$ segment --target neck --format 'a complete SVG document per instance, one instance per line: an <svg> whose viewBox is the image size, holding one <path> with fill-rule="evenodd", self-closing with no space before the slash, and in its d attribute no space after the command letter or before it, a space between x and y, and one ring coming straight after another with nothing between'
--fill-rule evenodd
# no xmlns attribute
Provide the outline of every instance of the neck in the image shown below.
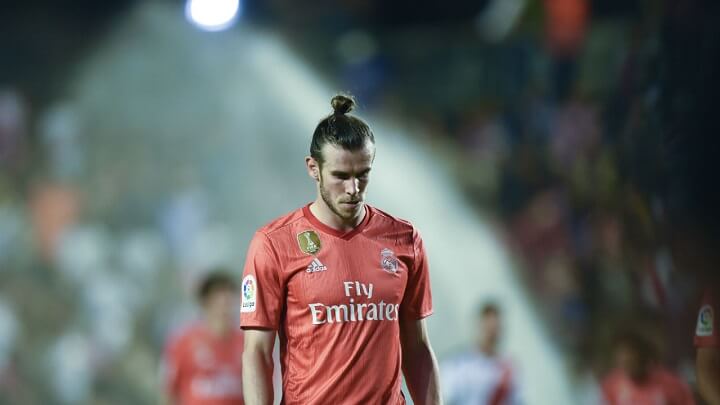
<svg viewBox="0 0 720 405"><path fill-rule="evenodd" d="M366 214L366 208L363 203L362 208L357 216L350 219L345 219L340 217L334 212L330 208L319 195L316 200L310 206L310 210L317 219L324 224L334 229L344 232L352 230L362 222Z"/></svg>
<svg viewBox="0 0 720 405"><path fill-rule="evenodd" d="M496 353L496 347L492 342L488 341L483 341L478 344L478 349L483 353L488 356L494 356Z"/></svg>
<svg viewBox="0 0 720 405"><path fill-rule="evenodd" d="M218 337L222 337L226 335L230 332L231 328L231 324L225 320L211 317L207 317L205 322L208 329L212 335Z"/></svg>

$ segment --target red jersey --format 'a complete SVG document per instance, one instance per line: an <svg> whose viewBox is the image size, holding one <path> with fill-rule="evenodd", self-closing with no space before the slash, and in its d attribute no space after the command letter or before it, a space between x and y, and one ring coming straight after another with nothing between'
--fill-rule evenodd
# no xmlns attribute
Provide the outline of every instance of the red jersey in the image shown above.
<svg viewBox="0 0 720 405"><path fill-rule="evenodd" d="M196 323L172 338L166 348L165 357L165 382L167 393L181 405L243 405L241 369L243 345L242 331L238 328L227 337L218 337L211 334L204 325Z"/></svg>
<svg viewBox="0 0 720 405"><path fill-rule="evenodd" d="M242 286L241 322L242 328L263 328L279 330L284 403L305 405L322 404L377 404L392 405L405 403L401 390L401 351L398 318L420 319L432 313L428 268L423 242L413 225L367 205L365 219L354 229L346 234L328 227L313 216L308 205L270 223L256 233L249 247Z"/></svg>
<svg viewBox="0 0 720 405"><path fill-rule="evenodd" d="M662 367L656 367L651 370L646 382L636 383L621 370L612 371L604 380L602 386L603 392L608 405L691 405L695 404L693 396L688 386L671 372Z"/></svg>
<svg viewBox="0 0 720 405"><path fill-rule="evenodd" d="M711 347L720 348L720 322L718 319L718 309L719 309L717 297L709 290L704 294L703 302L699 311L694 341L696 347Z"/></svg>

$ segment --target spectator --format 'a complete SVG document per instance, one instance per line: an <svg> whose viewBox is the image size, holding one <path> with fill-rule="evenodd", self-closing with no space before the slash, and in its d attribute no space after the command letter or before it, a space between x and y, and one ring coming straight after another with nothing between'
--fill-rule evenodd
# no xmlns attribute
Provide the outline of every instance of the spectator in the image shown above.
<svg viewBox="0 0 720 405"><path fill-rule="evenodd" d="M237 285L233 278L225 272L218 271L209 274L201 282L198 289L198 299L203 311L204 318L172 338L166 348L165 363L165 384L169 404L196 405L243 405L242 393L241 360L243 345L243 333L236 324L237 317L235 313Z"/></svg>
<svg viewBox="0 0 720 405"><path fill-rule="evenodd" d="M653 405L657 404L678 405L691 405L695 403L689 387L675 374L657 362L655 353L650 342L638 332L628 330L621 333L616 337L613 347L613 357L614 367L602 382L602 389L606 400L609 405Z"/></svg>

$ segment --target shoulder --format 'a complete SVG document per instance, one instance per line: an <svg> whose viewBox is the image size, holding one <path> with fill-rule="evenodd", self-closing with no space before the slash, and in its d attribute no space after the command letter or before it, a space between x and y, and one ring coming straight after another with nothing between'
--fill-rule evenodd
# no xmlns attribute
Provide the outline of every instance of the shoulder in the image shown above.
<svg viewBox="0 0 720 405"><path fill-rule="evenodd" d="M613 369L608 372L605 376L602 381L602 386L606 389L612 389L618 384L625 380L625 376L623 372L617 369Z"/></svg>
<svg viewBox="0 0 720 405"><path fill-rule="evenodd" d="M269 237L277 233L287 229L297 222L304 218L303 212L303 208L299 208L288 213L274 219L258 229L257 232L265 235Z"/></svg>
<svg viewBox="0 0 720 405"><path fill-rule="evenodd" d="M654 372L658 379L661 384L665 386L673 386L684 385L683 380L671 370L663 366L658 366Z"/></svg>
<svg viewBox="0 0 720 405"><path fill-rule="evenodd" d="M473 357L474 358L475 354L470 351L464 350L462 351L457 351L448 355L445 359L441 364L441 367L447 369L455 369L464 367L472 362Z"/></svg>
<svg viewBox="0 0 720 405"><path fill-rule="evenodd" d="M171 332L167 340L167 346L174 350L180 350L184 347L191 341L195 339L200 333L200 327L197 322L194 322L180 327Z"/></svg>
<svg viewBox="0 0 720 405"><path fill-rule="evenodd" d="M373 216L373 220L386 224L392 224L398 227L408 229L414 229L413 225L410 221L397 217L386 212L373 206L367 205L371 212Z"/></svg>
<svg viewBox="0 0 720 405"><path fill-rule="evenodd" d="M381 232L386 233L402 242L411 243L419 237L419 232L410 221L397 217L375 207L368 205L372 216L371 220L373 225L370 229L375 229Z"/></svg>

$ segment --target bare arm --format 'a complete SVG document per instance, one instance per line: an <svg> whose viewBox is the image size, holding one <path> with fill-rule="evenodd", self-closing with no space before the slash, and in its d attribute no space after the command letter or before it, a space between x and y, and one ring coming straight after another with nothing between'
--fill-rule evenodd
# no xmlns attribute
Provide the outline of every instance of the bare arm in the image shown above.
<svg viewBox="0 0 720 405"><path fill-rule="evenodd" d="M247 405L273 405L273 372L274 362L272 356L276 332L272 330L250 329L245 331L244 336L244 350L242 358L242 371L244 403Z"/></svg>
<svg viewBox="0 0 720 405"><path fill-rule="evenodd" d="M415 404L422 405L441 405L439 383L439 371L436 359L428 338L424 320L405 320L401 318L400 323L402 354L402 369L411 396Z"/></svg>
<svg viewBox="0 0 720 405"><path fill-rule="evenodd" d="M700 347L697 351L696 364L699 390L704 400L710 405L720 405L720 349L716 348Z"/></svg>

